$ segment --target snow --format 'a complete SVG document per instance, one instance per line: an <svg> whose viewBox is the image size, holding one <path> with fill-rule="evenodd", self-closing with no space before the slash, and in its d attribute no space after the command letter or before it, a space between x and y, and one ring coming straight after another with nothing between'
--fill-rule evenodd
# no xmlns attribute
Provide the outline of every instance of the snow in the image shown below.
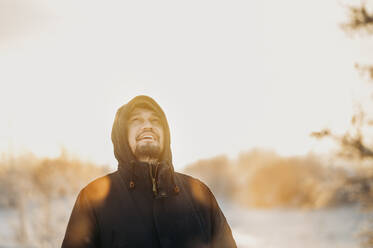
<svg viewBox="0 0 373 248"><path fill-rule="evenodd" d="M360 240L358 235L361 231L363 226L370 223L373 213L360 211L358 206L354 205L345 206L315 210L285 209L250 209L241 207L227 203L222 203L221 207L225 216L232 229L232 232L239 248L301 248L355 248L359 247ZM29 227L28 234L29 240L32 240L32 244L27 246L20 246L15 239L15 234L19 228L16 227L20 224L18 212L14 209L0 208L0 248L53 247L58 247L63 237L67 222L73 203L73 199L66 199L54 202L50 207L55 211L61 212L58 216L52 220L50 227L55 229L53 236L55 240L43 243L31 238L38 231L33 229L35 226L35 222L41 222L44 220L40 216L42 210L37 208L28 208L26 216L30 222L25 225Z"/></svg>
<svg viewBox="0 0 373 248"><path fill-rule="evenodd" d="M235 206L223 206L222 208L227 219L230 225L238 247L243 248L253 247L260 248L332 248L350 248L359 247L361 241L358 236L361 231L363 226L369 224L372 220L373 213L360 211L358 206L347 206L317 210L281 209L270 209L266 210L254 209L245 209Z"/></svg>

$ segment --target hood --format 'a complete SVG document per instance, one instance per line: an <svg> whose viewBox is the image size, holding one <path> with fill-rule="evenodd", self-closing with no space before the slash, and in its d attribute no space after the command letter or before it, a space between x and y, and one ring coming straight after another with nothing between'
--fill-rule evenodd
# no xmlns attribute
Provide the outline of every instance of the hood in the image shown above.
<svg viewBox="0 0 373 248"><path fill-rule="evenodd" d="M120 107L117 111L112 129L111 138L113 143L115 156L118 161L119 165L125 164L131 161L137 161L133 154L130 148L128 141L128 120L132 111L137 107L142 107L146 106L154 111L160 116L164 130L164 148L162 153L160 162L164 162L172 166L172 155L170 147L170 132L167 120L165 115L163 111L159 105L150 97L141 95L134 98L126 104Z"/></svg>
<svg viewBox="0 0 373 248"><path fill-rule="evenodd" d="M118 163L118 170L130 175L129 184L132 189L134 186L133 172L136 166L140 164L132 152L128 142L128 122L131 112L137 107L145 107L150 109L157 113L161 120L164 131L164 139L163 150L159 160L160 168L158 178L158 187L165 190L164 195L168 195L167 188L171 187L173 188L177 188L174 180L174 168L172 162L172 155L170 145L170 131L166 116L161 108L153 98L143 95L135 97L126 104L120 107L117 111L112 129L111 137L114 149L114 153Z"/></svg>

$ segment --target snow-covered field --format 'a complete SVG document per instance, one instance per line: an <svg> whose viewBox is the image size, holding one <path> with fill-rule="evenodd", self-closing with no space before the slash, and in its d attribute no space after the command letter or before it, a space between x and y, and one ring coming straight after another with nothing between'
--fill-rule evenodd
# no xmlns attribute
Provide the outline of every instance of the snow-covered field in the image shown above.
<svg viewBox="0 0 373 248"><path fill-rule="evenodd" d="M368 212L361 212L357 206L349 206L317 210L272 209L268 210L246 209L222 203L221 207L231 227L238 246L242 248L254 247L259 248L352 248L359 247L360 240L357 236L362 229L364 225L368 224L373 214ZM65 202L55 202L51 208L54 213L58 210L61 214L56 216L51 219L50 228L54 228L53 238L56 239L52 242L46 238L44 244L39 245L28 245L21 246L16 244L15 239L15 233L19 228L19 215L17 211L13 210L0 209L0 248L23 248L30 247L40 248L59 247L64 231L67 219L72 207L73 200L63 201ZM36 242L32 237L35 236L37 228L42 226L45 220L36 207L31 212L26 213L28 234L28 239L33 240L33 244ZM43 232L37 232L39 239L43 240ZM68 209L68 211L60 211L63 209Z"/></svg>
<svg viewBox="0 0 373 248"><path fill-rule="evenodd" d="M349 206L318 210L306 210L274 209L269 210L243 209L235 206L223 207L226 216L232 228L233 234L236 240L238 247L243 248L253 247L260 248L349 248L360 247L361 240L359 234L365 226L369 226L372 220L373 213L365 212L361 212L357 206Z"/></svg>

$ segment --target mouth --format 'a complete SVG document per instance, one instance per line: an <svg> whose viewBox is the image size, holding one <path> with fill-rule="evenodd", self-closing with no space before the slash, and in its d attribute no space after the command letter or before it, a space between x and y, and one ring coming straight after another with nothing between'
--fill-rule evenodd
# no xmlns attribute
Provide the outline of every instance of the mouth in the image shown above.
<svg viewBox="0 0 373 248"><path fill-rule="evenodd" d="M153 133L147 133L149 132L141 134L138 137L137 135L136 141L145 140L151 141L155 141L157 140L157 136Z"/></svg>

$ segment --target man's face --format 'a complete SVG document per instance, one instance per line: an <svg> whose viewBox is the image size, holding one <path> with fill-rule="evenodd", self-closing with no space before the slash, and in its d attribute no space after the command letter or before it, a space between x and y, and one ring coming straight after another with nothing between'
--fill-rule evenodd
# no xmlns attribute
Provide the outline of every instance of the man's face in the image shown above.
<svg viewBox="0 0 373 248"><path fill-rule="evenodd" d="M145 158L158 158L161 153L162 153L164 144L164 133L161 120L159 116L153 111L148 109L142 108L135 108L131 114L129 119L128 128L128 142L132 152L135 156L140 161Z"/></svg>

